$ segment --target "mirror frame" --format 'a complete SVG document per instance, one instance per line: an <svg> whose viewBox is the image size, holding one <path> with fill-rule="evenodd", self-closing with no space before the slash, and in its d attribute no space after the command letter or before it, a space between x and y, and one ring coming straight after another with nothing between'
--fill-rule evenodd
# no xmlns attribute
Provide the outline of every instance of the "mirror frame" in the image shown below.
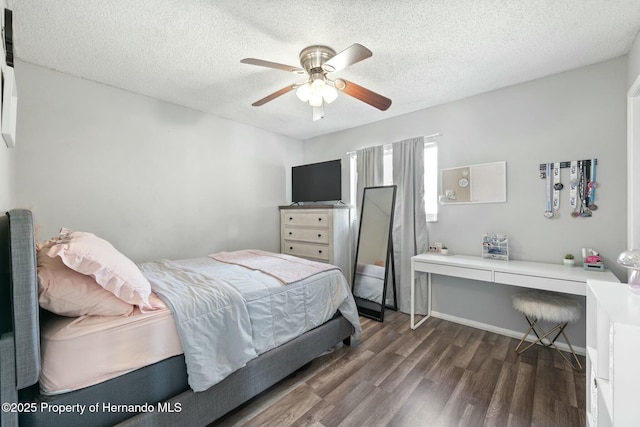
<svg viewBox="0 0 640 427"><path fill-rule="evenodd" d="M395 276L395 266L393 252L393 237L392 232L393 230L397 185L391 185L389 186L383 186L365 187L363 193L360 216L359 229L353 270L352 285L351 289L359 314L366 317L382 322L384 321L384 315L385 307L397 311L397 296ZM392 194L389 227L387 234L387 246L385 260L383 286L380 303L363 298L357 297L355 293L358 258L360 247L362 232L362 227L365 210L365 203L368 191L378 190L376 189L393 189ZM393 305L387 305L387 297L389 276L391 276L393 287Z"/></svg>

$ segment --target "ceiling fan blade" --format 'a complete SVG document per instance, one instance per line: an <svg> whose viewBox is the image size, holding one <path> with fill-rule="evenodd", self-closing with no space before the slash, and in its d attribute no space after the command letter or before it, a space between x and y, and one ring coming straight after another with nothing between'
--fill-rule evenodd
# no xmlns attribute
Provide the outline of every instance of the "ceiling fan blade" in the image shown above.
<svg viewBox="0 0 640 427"><path fill-rule="evenodd" d="M276 98L300 86L300 84L292 84L294 85L287 86L261 99L253 103L252 106L256 106L254 107L260 106L275 99Z"/></svg>
<svg viewBox="0 0 640 427"><path fill-rule="evenodd" d="M323 64L323 69L327 72L331 72L338 71L372 56L372 52L365 47L357 43L355 43L331 58Z"/></svg>
<svg viewBox="0 0 640 427"><path fill-rule="evenodd" d="M299 74L304 74L305 70L301 68L283 64L262 60L254 58L245 58L240 61L242 63L260 66L292 72Z"/></svg>
<svg viewBox="0 0 640 427"><path fill-rule="evenodd" d="M385 111L388 109L392 102L391 100L370 90L349 81L342 79L336 79L334 83L336 88L337 89L347 94L380 110Z"/></svg>
<svg viewBox="0 0 640 427"><path fill-rule="evenodd" d="M312 118L313 116L313 121L316 121L321 119L324 118L324 109L322 105L321 106L315 107L313 107Z"/></svg>

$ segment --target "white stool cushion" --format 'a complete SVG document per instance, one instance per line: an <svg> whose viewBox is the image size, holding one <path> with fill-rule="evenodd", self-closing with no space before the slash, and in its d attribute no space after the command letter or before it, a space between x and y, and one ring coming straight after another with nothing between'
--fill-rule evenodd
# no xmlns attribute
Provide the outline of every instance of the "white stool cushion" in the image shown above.
<svg viewBox="0 0 640 427"><path fill-rule="evenodd" d="M574 322L580 318L580 305L578 302L555 293L551 293L538 291L528 291L513 295L512 300L514 308L529 317L541 320L559 323Z"/></svg>

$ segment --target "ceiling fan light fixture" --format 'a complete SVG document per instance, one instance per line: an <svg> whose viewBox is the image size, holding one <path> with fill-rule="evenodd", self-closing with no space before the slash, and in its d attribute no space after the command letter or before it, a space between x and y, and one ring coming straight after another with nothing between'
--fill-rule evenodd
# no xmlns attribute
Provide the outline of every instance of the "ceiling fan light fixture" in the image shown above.
<svg viewBox="0 0 640 427"><path fill-rule="evenodd" d="M311 96L311 84L308 82L299 87L296 92L297 97L303 102L308 102Z"/></svg>
<svg viewBox="0 0 640 427"><path fill-rule="evenodd" d="M325 87L326 87L326 83L322 77L318 78L313 78L313 80L311 84L311 88L314 93L321 94Z"/></svg>
<svg viewBox="0 0 640 427"><path fill-rule="evenodd" d="M332 102L337 98L338 94L335 88L326 82L325 77L321 75L317 75L313 74L311 80L302 85L297 89L296 94L301 101L306 102L313 107L318 107L322 106L324 101L328 104Z"/></svg>
<svg viewBox="0 0 640 427"><path fill-rule="evenodd" d="M338 93L336 89L330 85L325 85L322 95L323 98L326 103L329 104L336 100L338 96Z"/></svg>
<svg viewBox="0 0 640 427"><path fill-rule="evenodd" d="M322 106L323 102L323 98L322 95L313 93L310 98L308 102L310 106L314 107L318 107Z"/></svg>

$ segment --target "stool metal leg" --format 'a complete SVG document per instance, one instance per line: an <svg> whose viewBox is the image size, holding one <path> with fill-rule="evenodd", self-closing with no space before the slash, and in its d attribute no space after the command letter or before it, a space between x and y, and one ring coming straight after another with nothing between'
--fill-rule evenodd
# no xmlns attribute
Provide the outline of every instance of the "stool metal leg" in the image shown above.
<svg viewBox="0 0 640 427"><path fill-rule="evenodd" d="M561 327L561 324L556 325L556 326L547 332L545 332L541 327L537 325L537 318L532 321L526 316L525 317L530 324L530 328L526 331L516 349L517 354L521 354L533 346L539 343L546 347L550 347L555 346L554 344L555 338L552 342L548 337L550 335ZM521 346L528 335L532 330L538 339L532 342L524 348L520 349ZM540 330L541 334L540 335L536 329L536 325ZM549 343L550 344L546 344L543 340L546 338Z"/></svg>
<svg viewBox="0 0 640 427"><path fill-rule="evenodd" d="M519 350L521 346L531 331L534 330L534 332L538 338L538 339L537 343L540 339L537 333L534 329L535 323L532 324L529 319L529 318L525 316L525 317L529 323L530 326L528 330L526 331L518 344L515 349L516 353L520 354L530 348L530 346L522 350Z"/></svg>
<svg viewBox="0 0 640 427"><path fill-rule="evenodd" d="M573 369L579 371L583 369L583 368L564 330L568 324L567 322L558 324L546 333L538 324L538 319L531 319L525 315L524 316L531 327L526 331L515 349L517 354L522 354L533 346L539 343L544 346L555 348L563 359L570 364ZM555 342L561 333L570 349L576 364L569 360L555 344ZM520 348L529 334L532 330L538 339L530 343L524 348ZM553 340L548 337L556 331L558 331ZM548 344L544 343L544 338L550 343ZM536 328L541 329L539 334Z"/></svg>
<svg viewBox="0 0 640 427"><path fill-rule="evenodd" d="M535 334L538 339L539 340L535 342L539 342L546 347L547 347L551 346L559 334L548 344L545 344L542 340L543 337L541 338L536 328L538 320L534 318L534 320L531 320L528 316L524 315L525 319L526 319L530 326L529 330L525 333L524 337L528 336L528 334L531 330ZM538 328L540 328L541 333L544 333L544 330L538 326Z"/></svg>
<svg viewBox="0 0 640 427"><path fill-rule="evenodd" d="M564 326L562 329L562 334L564 338L570 349L577 366L575 365L556 347L557 350L560 354L572 367L575 370L582 371L583 367L579 360L577 355L574 350L567 336L564 331Z"/></svg>

